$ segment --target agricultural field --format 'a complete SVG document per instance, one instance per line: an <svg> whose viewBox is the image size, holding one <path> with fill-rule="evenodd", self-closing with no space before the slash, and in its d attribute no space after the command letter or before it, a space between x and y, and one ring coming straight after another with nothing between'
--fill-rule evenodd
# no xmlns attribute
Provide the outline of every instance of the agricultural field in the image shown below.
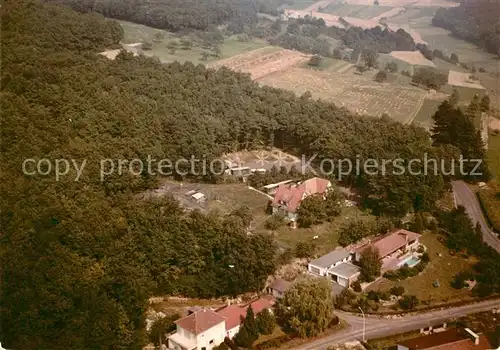
<svg viewBox="0 0 500 350"><path fill-rule="evenodd" d="M427 232L423 234L420 240L428 249L430 260L429 264L422 273L417 276L399 282L387 280L383 278L375 282L367 288L370 290L387 290L396 285L400 285L404 287L407 294L411 294L417 296L421 301L433 304L447 302L451 300L470 299L471 292L467 289L459 290L452 288L450 284L457 273L469 269L476 261L472 258L466 258L456 255L450 255L446 246L438 239L439 235ZM441 285L437 288L432 285L435 280L438 280Z"/></svg>
<svg viewBox="0 0 500 350"><path fill-rule="evenodd" d="M215 68L225 66L234 70L250 74L252 78L256 80L263 78L268 75L290 69L290 68L305 62L309 60L310 56L296 51L289 50L272 47L265 47L265 48L242 54L223 60L222 60L208 67Z"/></svg>
<svg viewBox="0 0 500 350"><path fill-rule="evenodd" d="M371 6L362 5L358 5L338 3L333 3L326 7L327 8L322 8L322 12L342 17L354 17L362 19L369 19L380 16L382 14L391 10L393 7L381 6L376 6L372 4Z"/></svg>
<svg viewBox="0 0 500 350"><path fill-rule="evenodd" d="M194 44L189 50L183 49L179 46L181 39L187 39L195 43L189 36L184 37L180 37L176 34L142 25L124 21L119 21L124 31L124 35L123 44L131 44L143 42L148 42L152 44L151 50L143 51L145 55L158 57L163 62L172 62L177 61L181 62L190 61L196 64L200 63L207 64L237 55L241 53L263 48L273 50L274 48L269 46L265 41L254 39L243 42L238 40L238 36L225 37L223 42L220 46L221 53L220 57L209 56L206 60L202 60L202 52L210 51ZM173 53L168 46L173 42L177 43L179 47ZM160 40L155 40L155 35L159 33L164 37Z"/></svg>
<svg viewBox="0 0 500 350"><path fill-rule="evenodd" d="M319 66L314 67L309 65L308 62L304 62L300 67L303 68L317 70L325 72L329 72L340 73L345 72L353 68L354 66L353 64L343 60L339 60L330 58L323 58L321 61Z"/></svg>
<svg viewBox="0 0 500 350"><path fill-rule="evenodd" d="M426 95L425 91L414 87L385 83L377 83L372 80L376 71L365 72L363 76L354 74L351 69L344 73L324 72L318 70L296 67L288 70L269 75L257 81L263 84L279 88L291 90L300 95L308 91L316 98L320 98L334 103L339 106L347 108L353 112L365 115L380 116L385 113L403 123L411 122L423 102Z"/></svg>
<svg viewBox="0 0 500 350"><path fill-rule="evenodd" d="M433 123L432 116L434 115L442 101L429 99L424 99L422 106L417 113L412 123L419 125L428 130L432 129Z"/></svg>
<svg viewBox="0 0 500 350"><path fill-rule="evenodd" d="M303 10L313 5L318 1L314 0L287 0L282 7L289 9L298 10Z"/></svg>

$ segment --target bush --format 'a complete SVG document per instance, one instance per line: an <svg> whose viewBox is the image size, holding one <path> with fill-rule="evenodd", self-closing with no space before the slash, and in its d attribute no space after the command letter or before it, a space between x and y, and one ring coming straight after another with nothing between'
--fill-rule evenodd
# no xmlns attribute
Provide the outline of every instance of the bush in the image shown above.
<svg viewBox="0 0 500 350"><path fill-rule="evenodd" d="M316 244L312 241L308 241L310 242L299 242L296 244L295 251L295 256L299 258L308 258L312 257L315 253L316 249Z"/></svg>
<svg viewBox="0 0 500 350"><path fill-rule="evenodd" d="M385 69L390 72L395 73L398 71L398 66L396 62L392 61L388 63L387 62Z"/></svg>
<svg viewBox="0 0 500 350"><path fill-rule="evenodd" d="M420 259L422 263L428 263L430 260L429 254L426 252L425 252L421 255Z"/></svg>
<svg viewBox="0 0 500 350"><path fill-rule="evenodd" d="M381 70L375 75L374 80L377 82L381 83L386 81L388 77L387 73L386 72Z"/></svg>
<svg viewBox="0 0 500 350"><path fill-rule="evenodd" d="M410 72L406 70L404 70L400 73L404 76L410 77L412 76Z"/></svg>
<svg viewBox="0 0 500 350"><path fill-rule="evenodd" d="M487 70L483 67L479 67L479 72L485 73L486 71Z"/></svg>
<svg viewBox="0 0 500 350"><path fill-rule="evenodd" d="M405 288L402 286L395 286L390 289L391 296L392 295L398 296L402 296L405 292Z"/></svg>
<svg viewBox="0 0 500 350"><path fill-rule="evenodd" d="M412 295L405 295L400 301L399 299L399 304L402 309L407 310L412 310L416 308L420 303L420 301L416 296Z"/></svg>
<svg viewBox="0 0 500 350"><path fill-rule="evenodd" d="M310 66L317 67L321 65L322 61L322 57L318 55L313 55L310 59L308 63Z"/></svg>
<svg viewBox="0 0 500 350"><path fill-rule="evenodd" d="M268 219L265 223L265 228L269 230L276 230L280 228L284 224L284 220L281 216L277 215L273 215L272 217Z"/></svg>
<svg viewBox="0 0 500 350"><path fill-rule="evenodd" d="M271 348L277 348L284 344L288 342L292 339L292 335L285 334L262 342L254 346L253 347L254 350L261 350Z"/></svg>
<svg viewBox="0 0 500 350"><path fill-rule="evenodd" d="M354 281L351 285L352 289L356 292L361 292L362 290L361 284L359 280Z"/></svg>

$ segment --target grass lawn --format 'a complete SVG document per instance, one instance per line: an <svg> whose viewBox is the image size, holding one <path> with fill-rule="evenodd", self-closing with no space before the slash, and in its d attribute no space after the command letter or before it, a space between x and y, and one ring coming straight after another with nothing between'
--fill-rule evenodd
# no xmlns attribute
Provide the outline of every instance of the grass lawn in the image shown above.
<svg viewBox="0 0 500 350"><path fill-rule="evenodd" d="M309 62L304 62L301 66L301 68L304 68L316 70L328 72L341 72L349 69L353 65L347 61L334 59L332 58L322 58L321 62L319 66L311 66L307 63Z"/></svg>
<svg viewBox="0 0 500 350"><path fill-rule="evenodd" d="M259 338L255 341L253 345L255 346L263 342L285 335L285 334L279 326L277 325L271 334L267 335L260 335Z"/></svg>
<svg viewBox="0 0 500 350"><path fill-rule="evenodd" d="M302 10L312 5L318 1L314 0L287 0L282 7L284 8L296 10Z"/></svg>
<svg viewBox="0 0 500 350"><path fill-rule="evenodd" d="M496 231L500 232L500 155L500 134L496 135L490 132L489 139L489 148L487 152L489 167L495 179L489 183L489 189L481 190L479 194L482 205L490 222Z"/></svg>
<svg viewBox="0 0 500 350"><path fill-rule="evenodd" d="M318 247L317 254L321 255L329 252L338 246L338 240L340 231L343 226L348 224L350 221L358 219L363 220L374 220L373 216L360 210L356 207L343 208L344 209L341 215L332 222L314 226L310 228L299 228L293 229L288 226L284 226L273 232L278 244L285 247L289 247L293 249L298 242L307 241L312 241L314 236L319 236L315 241ZM265 230L262 224L262 226L258 228L261 230Z"/></svg>
<svg viewBox="0 0 500 350"><path fill-rule="evenodd" d="M434 123L431 117L434 115L442 101L426 99L425 98L424 102L414 118L413 123L418 124L428 130L432 127Z"/></svg>
<svg viewBox="0 0 500 350"><path fill-rule="evenodd" d="M335 3L324 8L322 12L343 17L354 17L362 19L369 19L380 15L392 9L392 7L385 6L367 5L341 4Z"/></svg>
<svg viewBox="0 0 500 350"><path fill-rule="evenodd" d="M369 286L368 290L387 290L396 285L400 285L404 286L407 294L411 294L416 296L422 301L429 301L433 304L441 302L447 302L451 300L465 299L470 297L470 293L467 289L457 290L451 287L450 283L456 274L471 267L477 261L472 258L466 259L461 256L454 256L450 255L448 249L438 239L438 235L431 233L425 233L420 240L428 249L430 259L430 263L420 275L399 282L382 279ZM432 283L436 280L440 281L440 287L434 288Z"/></svg>
<svg viewBox="0 0 500 350"><path fill-rule="evenodd" d="M266 42L262 40L253 39L245 42L240 42L237 36L226 37L220 46L221 52L221 56L217 58L211 56L205 61L200 58L203 51L210 51L201 47L195 46L188 50L177 48L173 55L167 47L173 41L179 42L181 38L172 33L138 24L124 21L119 21L124 31L124 35L123 44L130 44L140 42L152 42L152 49L144 52L147 55L155 56L164 62L172 62L177 61L181 62L190 61L196 64L200 63L207 64L222 59L234 56L238 54L268 46ZM164 39L158 42L153 41L155 33L163 33Z"/></svg>

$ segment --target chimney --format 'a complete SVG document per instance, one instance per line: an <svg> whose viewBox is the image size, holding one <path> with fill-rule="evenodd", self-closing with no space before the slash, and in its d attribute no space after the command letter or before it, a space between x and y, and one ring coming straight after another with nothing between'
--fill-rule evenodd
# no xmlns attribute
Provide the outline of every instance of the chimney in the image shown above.
<svg viewBox="0 0 500 350"><path fill-rule="evenodd" d="M479 335L474 332L468 328L465 328L465 330L474 341L474 345L479 345Z"/></svg>

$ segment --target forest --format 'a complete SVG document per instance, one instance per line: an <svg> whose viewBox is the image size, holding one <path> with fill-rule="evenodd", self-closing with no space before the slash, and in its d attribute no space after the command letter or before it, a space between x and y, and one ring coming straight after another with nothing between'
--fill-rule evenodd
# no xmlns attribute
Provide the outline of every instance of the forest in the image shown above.
<svg viewBox="0 0 500 350"><path fill-rule="evenodd" d="M440 7L432 21L434 26L438 26L451 31L457 37L470 41L492 53L500 56L500 2L497 0L465 0L460 2L460 6L445 9Z"/></svg>
<svg viewBox="0 0 500 350"><path fill-rule="evenodd" d="M96 12L110 18L129 21L142 24L156 28L173 31L177 31L187 28L203 30L213 25L230 24L248 24L256 21L257 17L258 4L251 0L170 0L166 1L148 0L124 0L120 1L106 0L44 0L50 3L54 3L67 6L81 13Z"/></svg>
<svg viewBox="0 0 500 350"><path fill-rule="evenodd" d="M1 136L2 174L0 204L1 241L0 252L2 294L0 298L2 346L19 349L56 349L139 348L145 343L144 314L149 296L171 294L198 297L229 296L262 289L267 276L277 267L276 249L272 238L266 235L246 235L247 218L244 208L222 217L198 212L187 213L172 199L138 200L137 194L156 187L160 179L147 173L114 175L101 182L98 172L99 159L188 158L192 155L213 159L224 153L248 147L279 146L294 154L336 159L422 159L425 152L430 157L450 157L459 151L456 146L435 144L424 129L411 125L402 125L387 118L358 116L334 105L282 90L259 86L246 75L223 68L217 71L188 63L163 65L157 60L123 52L113 61L95 53L117 46L123 34L119 24L98 14L78 13L66 8L33 0L5 0L0 9L2 17ZM344 181L358 188L365 206L376 212L400 217L410 211L431 210L448 184L440 174L394 175L389 167L386 175L353 174ZM57 181L53 176L23 174L23 162L29 158L86 160L87 165L79 181L74 181L74 170ZM225 181L218 176L175 175L178 180L216 182Z"/></svg>

